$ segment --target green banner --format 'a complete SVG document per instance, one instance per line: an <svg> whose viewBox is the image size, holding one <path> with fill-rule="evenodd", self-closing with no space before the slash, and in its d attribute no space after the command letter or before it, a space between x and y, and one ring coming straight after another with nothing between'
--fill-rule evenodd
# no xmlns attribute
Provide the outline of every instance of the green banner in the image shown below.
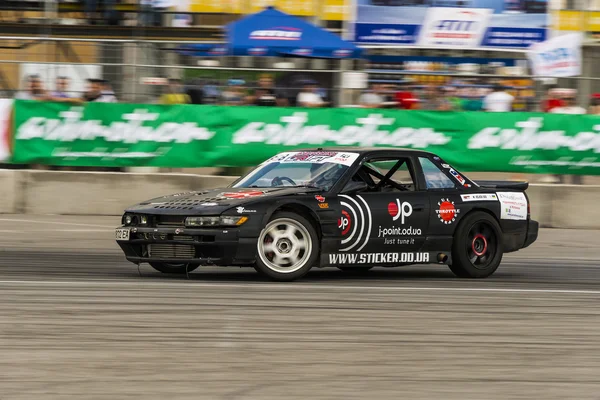
<svg viewBox="0 0 600 400"><path fill-rule="evenodd" d="M179 105L175 106L91 103L80 106L32 101L15 101L13 139L14 150L12 161L16 163L34 163L67 166L141 166L176 167L252 166L281 151L297 148L311 148L333 146L361 146L402 147L432 151L462 171L492 171L600 175L600 116L533 113L438 112L399 110L347 109L318 109Z"/></svg>

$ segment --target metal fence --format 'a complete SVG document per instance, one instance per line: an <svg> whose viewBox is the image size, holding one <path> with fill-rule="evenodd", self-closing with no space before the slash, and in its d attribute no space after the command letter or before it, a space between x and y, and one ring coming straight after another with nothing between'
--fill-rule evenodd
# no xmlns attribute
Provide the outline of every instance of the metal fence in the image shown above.
<svg viewBox="0 0 600 400"><path fill-rule="evenodd" d="M109 81L119 101L147 103L156 102L165 90L164 78L181 78L188 86L203 89L205 102L217 101L219 92L225 91L231 78L244 80L243 91L250 94L256 88L263 73L270 75L279 91L292 103L306 79L317 81L322 96L335 105L357 105L361 90L345 90L340 71L366 71L371 83L383 85L388 94L407 88L418 94L432 86L448 86L477 89L480 97L494 82L504 82L519 101L519 109L531 111L537 110L548 86L528 74L525 67L518 74L487 70L476 72L434 70L430 71L418 71L400 66L366 61L315 60L304 58L283 59L270 57L224 57L202 58L186 55L177 50L190 41L115 39L85 39L5 36L0 38L0 96L11 97L24 90L26 77L33 74L39 75L46 90L53 91L57 77L69 77L72 94L78 96L85 91L87 78L101 78ZM600 47L588 46L584 49L584 76L555 81L557 86L578 89L578 104L587 108L591 94L600 92L600 79L596 66L600 60ZM471 55L484 56L493 59L494 55L475 51L433 50L428 54L443 54L448 56L465 57ZM423 49L368 49L369 54L425 54Z"/></svg>
<svg viewBox="0 0 600 400"><path fill-rule="evenodd" d="M327 93L327 97L335 98L336 88L334 75L339 72L340 62L335 60L281 59L269 57L231 57L227 56L204 59L181 54L179 46L191 44L186 42L109 39L87 39L0 37L0 87L4 97L12 97L19 91L25 90L25 79L32 74L39 75L46 88L52 90L56 77L70 77L70 90L77 95L85 90L86 80L90 78L101 78L109 81L120 100L132 102L154 102L164 89L163 78L179 78L185 82L203 86L212 86L217 91L223 90L231 78L243 79L245 88L249 92L255 88L261 75L270 74L279 88L292 93L301 89L300 82L306 79L314 79ZM358 67L351 62L350 69Z"/></svg>

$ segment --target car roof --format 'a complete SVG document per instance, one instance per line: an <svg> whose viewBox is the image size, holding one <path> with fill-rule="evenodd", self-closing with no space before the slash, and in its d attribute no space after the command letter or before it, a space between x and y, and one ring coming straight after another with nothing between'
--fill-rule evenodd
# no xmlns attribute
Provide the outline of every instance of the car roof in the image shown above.
<svg viewBox="0 0 600 400"><path fill-rule="evenodd" d="M374 155L378 155L375 153L385 153L389 154L390 152L405 153L408 155L414 155L435 156L435 154L427 151L407 148L383 147L324 147L322 148L306 148L295 150L290 150L288 151L322 152L326 151L345 152L349 152L358 153L363 156L367 155L371 156Z"/></svg>

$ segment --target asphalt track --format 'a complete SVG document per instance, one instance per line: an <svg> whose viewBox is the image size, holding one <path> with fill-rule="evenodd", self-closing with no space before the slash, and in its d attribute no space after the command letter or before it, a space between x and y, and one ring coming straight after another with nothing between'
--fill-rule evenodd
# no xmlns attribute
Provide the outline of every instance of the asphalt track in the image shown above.
<svg viewBox="0 0 600 400"><path fill-rule="evenodd" d="M494 277L476 281L455 279L446 267L428 266L373 270L366 274L348 274L334 269L316 270L299 282L284 284L263 281L253 270L233 268L204 268L191 273L189 279L162 275L145 266L140 269L124 260L111 237L119 218L0 216L0 400L19 399L357 399L600 399L600 262L596 261L600 231L542 230L539 241L528 249L507 256Z"/></svg>

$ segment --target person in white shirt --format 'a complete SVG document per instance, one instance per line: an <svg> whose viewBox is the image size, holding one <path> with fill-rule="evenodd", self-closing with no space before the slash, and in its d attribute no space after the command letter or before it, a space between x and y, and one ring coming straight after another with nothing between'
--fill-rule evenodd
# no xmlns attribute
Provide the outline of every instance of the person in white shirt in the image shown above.
<svg viewBox="0 0 600 400"><path fill-rule="evenodd" d="M514 99L514 97L505 91L503 86L499 85L495 85L491 93L484 97L483 102L483 107L484 111L491 112L508 112L512 111L512 106Z"/></svg>
<svg viewBox="0 0 600 400"><path fill-rule="evenodd" d="M299 93L296 100L297 106L304 107L311 107L309 108L321 107L325 105L325 103L319 94L317 93L318 87L314 81L307 81L304 85L304 89Z"/></svg>
<svg viewBox="0 0 600 400"><path fill-rule="evenodd" d="M563 99L563 106L554 108L550 110L550 113L565 114L587 114L587 110L582 107L576 106L576 102L575 93L567 95Z"/></svg>
<svg viewBox="0 0 600 400"><path fill-rule="evenodd" d="M382 103L384 102L384 98L378 94L381 90L380 85L375 84L371 86L371 90L361 94L359 98L359 103L361 107L366 108L377 108L381 107Z"/></svg>
<svg viewBox="0 0 600 400"><path fill-rule="evenodd" d="M111 103L115 103L118 101L110 83L106 80L100 80L101 89L100 96L100 97L95 100L97 102Z"/></svg>
<svg viewBox="0 0 600 400"><path fill-rule="evenodd" d="M38 75L29 75L25 83L26 89L25 91L18 92L15 97L16 99L27 100L47 100L47 94L44 88L42 81Z"/></svg>

